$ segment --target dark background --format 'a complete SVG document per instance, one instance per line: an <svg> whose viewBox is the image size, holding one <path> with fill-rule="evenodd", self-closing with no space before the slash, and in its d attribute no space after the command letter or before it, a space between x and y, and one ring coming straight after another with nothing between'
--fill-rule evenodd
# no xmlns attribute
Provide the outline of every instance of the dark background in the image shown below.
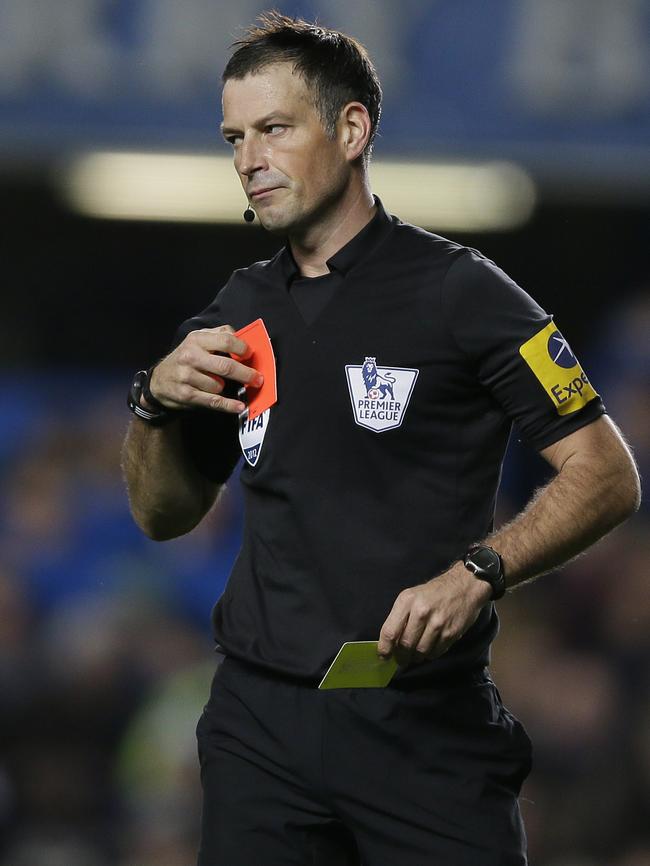
<svg viewBox="0 0 650 866"><path fill-rule="evenodd" d="M132 367L164 353L176 325L208 304L234 269L273 255L283 242L265 233L258 225L225 226L115 221L83 218L71 212L44 178L36 173L18 181L8 176L0 179L0 193L6 208L2 228L6 312L1 329L4 361L17 364L78 363L81 357L99 367ZM547 202L543 197L532 219L520 229L506 233L454 233L453 239L481 250L505 270L551 312L570 335L576 351L589 347L589 332L626 298L645 291L650 265L650 207L597 200L590 204Z"/></svg>

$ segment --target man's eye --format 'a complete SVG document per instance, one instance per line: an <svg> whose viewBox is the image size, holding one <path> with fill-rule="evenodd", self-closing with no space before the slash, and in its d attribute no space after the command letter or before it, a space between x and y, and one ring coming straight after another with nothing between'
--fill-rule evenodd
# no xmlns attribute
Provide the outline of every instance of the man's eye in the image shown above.
<svg viewBox="0 0 650 866"><path fill-rule="evenodd" d="M273 124L266 127L266 131L273 135L277 134L287 128L283 125L277 124Z"/></svg>
<svg viewBox="0 0 650 866"><path fill-rule="evenodd" d="M242 136L238 135L231 135L226 137L226 141L233 146L235 146L240 143L241 143L242 139Z"/></svg>

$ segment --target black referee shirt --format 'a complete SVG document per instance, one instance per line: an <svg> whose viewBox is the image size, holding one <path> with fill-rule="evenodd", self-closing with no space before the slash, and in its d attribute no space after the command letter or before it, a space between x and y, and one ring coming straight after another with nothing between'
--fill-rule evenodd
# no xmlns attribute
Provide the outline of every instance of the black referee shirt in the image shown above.
<svg viewBox="0 0 650 866"><path fill-rule="evenodd" d="M225 481L244 452L245 522L242 547L226 587L212 614L216 639L226 653L266 668L317 683L344 641L376 639L399 591L439 574L492 529L501 465L512 424L533 447L540 450L597 418L605 409L551 317L493 263L478 252L390 217L377 199L378 211L370 223L327 262L331 275L315 279L313 299L287 247L272 259L235 272L210 306L178 329L175 344L193 329L229 324L238 329L261 316L271 337L277 365L278 403L252 425L218 412L196 411L183 417L185 439L200 470L212 480ZM485 666L499 624L494 605L487 605L472 628L441 658L399 671L398 678L427 680Z"/></svg>

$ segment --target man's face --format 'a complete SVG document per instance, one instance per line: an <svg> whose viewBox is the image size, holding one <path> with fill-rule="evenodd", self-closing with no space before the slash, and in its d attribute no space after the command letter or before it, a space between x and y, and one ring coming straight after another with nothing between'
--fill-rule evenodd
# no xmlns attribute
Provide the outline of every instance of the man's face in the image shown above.
<svg viewBox="0 0 650 866"><path fill-rule="evenodd" d="M345 157L341 129L333 140L328 137L319 114L309 97L305 80L292 72L291 64L277 63L240 80L231 79L226 82L223 92L223 135L233 147L235 167L243 187L262 224L267 230L283 233L301 232L316 224L340 198L352 171Z"/></svg>

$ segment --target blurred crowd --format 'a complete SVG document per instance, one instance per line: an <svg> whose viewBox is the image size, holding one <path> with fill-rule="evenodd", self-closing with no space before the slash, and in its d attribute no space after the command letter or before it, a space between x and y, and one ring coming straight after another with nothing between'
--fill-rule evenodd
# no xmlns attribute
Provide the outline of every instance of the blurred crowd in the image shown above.
<svg viewBox="0 0 650 866"><path fill-rule="evenodd" d="M0 380L0 469L3 483L0 540L0 866L190 866L195 862L200 814L200 788L194 731L215 669L208 613L223 588L239 543L241 504L236 477L210 517L184 539L157 544L145 539L130 519L119 467L120 444L128 421L124 393L129 377L111 380L104 375L62 370ZM524 722L534 742L534 769L521 795L533 866L650 866L650 669L649 514L649 507L573 564L508 596L499 606L503 626L493 650L492 674L508 707ZM650 464L650 300L641 294L602 328L585 364L612 415L626 433L646 478ZM514 441L509 455L500 502L500 520L516 511L542 476L542 460Z"/></svg>

